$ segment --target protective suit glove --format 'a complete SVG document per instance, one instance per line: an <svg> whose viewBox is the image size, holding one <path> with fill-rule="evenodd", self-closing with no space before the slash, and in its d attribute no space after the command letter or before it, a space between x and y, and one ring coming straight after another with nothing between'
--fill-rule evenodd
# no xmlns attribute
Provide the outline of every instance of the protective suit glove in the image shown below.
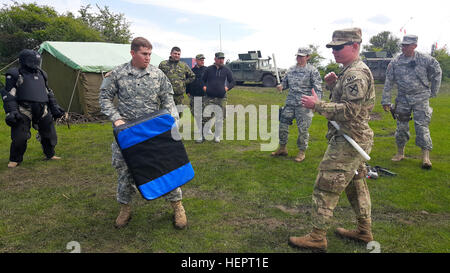
<svg viewBox="0 0 450 273"><path fill-rule="evenodd" d="M52 107L51 110L52 115L54 120L56 120L60 118L65 115L65 110L58 105L56 107Z"/></svg>
<svg viewBox="0 0 450 273"><path fill-rule="evenodd" d="M6 114L6 116L5 121L7 125L11 127L16 126L19 121L22 120L22 117L19 112L15 111L13 111Z"/></svg>

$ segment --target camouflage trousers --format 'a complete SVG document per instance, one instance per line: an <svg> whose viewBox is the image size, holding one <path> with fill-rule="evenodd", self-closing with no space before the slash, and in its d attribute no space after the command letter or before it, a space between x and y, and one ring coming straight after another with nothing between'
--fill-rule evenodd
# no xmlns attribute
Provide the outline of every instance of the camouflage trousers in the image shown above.
<svg viewBox="0 0 450 273"><path fill-rule="evenodd" d="M176 105L182 105L183 103L184 98L184 94L180 94L182 95L175 95L173 96L175 104ZM179 117L181 118L183 114L182 111L180 114L179 112Z"/></svg>
<svg viewBox="0 0 450 273"><path fill-rule="evenodd" d="M173 96L175 104L178 105L183 104L184 94L180 94L182 95L175 95Z"/></svg>
<svg viewBox="0 0 450 273"><path fill-rule="evenodd" d="M215 136L221 136L223 128L223 122L226 115L226 103L227 99L226 96L223 98L204 96L203 99L203 106L204 111L202 119L202 128L204 128L205 124L213 118L215 118ZM209 126L212 127L212 124Z"/></svg>
<svg viewBox="0 0 450 273"><path fill-rule="evenodd" d="M396 112L398 116L397 121L397 128L395 134L396 143L398 147L404 147L410 138L409 125L409 118L413 112L413 117L416 134L415 144L419 147L426 150L432 150L432 142L429 129L429 124L431 120L432 114L432 109L429 105L429 101L425 100L417 103L413 105L408 104L408 102L399 98L397 101Z"/></svg>
<svg viewBox="0 0 450 273"><path fill-rule="evenodd" d="M319 166L319 172L315 182L313 194L312 198L313 202L312 223L315 228L325 230L329 229L335 208L343 191L345 191L348 199L356 215L356 219L370 219L371 215L371 203L369 191L365 178L367 172L363 158L359 154L342 136L336 136L331 139L327 150ZM359 145L368 153L371 151L372 143L364 145ZM355 173L356 169L358 172L357 176Z"/></svg>
<svg viewBox="0 0 450 273"><path fill-rule="evenodd" d="M282 145L286 145L288 141L289 125L291 125L294 118L296 119L298 130L298 134L297 145L300 150L305 151L308 146L309 134L308 130L312 123L313 113L311 109L308 109L301 106L286 105L281 113L279 129L279 143Z"/></svg>
<svg viewBox="0 0 450 273"><path fill-rule="evenodd" d="M204 96L192 96L192 95L188 97L190 101L189 105L192 116L193 116L199 130L200 132L202 129L202 119L201 119L204 108ZM197 102L194 104L195 100Z"/></svg>
<svg viewBox="0 0 450 273"><path fill-rule="evenodd" d="M118 174L118 182L117 193L116 197L118 202L122 204L126 204L131 203L132 199L135 194L137 189L135 185L134 180L124 160L119 147L115 140L112 144L112 163L113 167L115 167ZM174 202L177 201L182 200L182 191L180 187L179 187L163 196L166 200Z"/></svg>

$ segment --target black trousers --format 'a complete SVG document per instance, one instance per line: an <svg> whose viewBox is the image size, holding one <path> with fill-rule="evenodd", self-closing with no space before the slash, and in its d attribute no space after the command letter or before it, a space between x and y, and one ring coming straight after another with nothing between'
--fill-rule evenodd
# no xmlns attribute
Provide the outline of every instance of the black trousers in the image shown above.
<svg viewBox="0 0 450 273"><path fill-rule="evenodd" d="M10 150L10 161L17 162L19 163L23 161L23 156L26 150L27 146L27 142L31 135L30 131L31 125L31 120L25 115L21 114L22 120L18 121L16 125L11 127L11 138L12 140ZM55 155L55 147L57 143L57 138L56 131L53 120L51 114L48 114L39 120L38 125L38 131L40 136L40 140L45 156L49 159Z"/></svg>

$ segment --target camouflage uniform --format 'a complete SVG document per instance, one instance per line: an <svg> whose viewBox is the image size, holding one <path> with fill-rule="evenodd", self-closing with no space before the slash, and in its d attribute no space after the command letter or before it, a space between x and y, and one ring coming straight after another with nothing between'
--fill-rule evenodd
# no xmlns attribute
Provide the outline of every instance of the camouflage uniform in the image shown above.
<svg viewBox="0 0 450 273"><path fill-rule="evenodd" d="M311 91L312 87L321 99L322 95L322 81L318 70L310 64L306 64L304 67L296 66L291 67L288 71L282 82L283 90L289 88L289 92L286 101L285 106L281 112L279 130L279 143L282 145L286 145L288 141L289 125L291 125L294 118L296 119L299 135L298 134L297 145L300 151L305 151L308 146L309 133L308 130L311 124L313 116L312 110L301 106L301 97L304 95L311 96Z"/></svg>
<svg viewBox="0 0 450 273"><path fill-rule="evenodd" d="M143 70L138 69L132 66L130 62L117 67L109 73L102 83L100 90L99 101L102 111L113 123L118 120L131 121L161 109L167 109L177 121L179 117L173 99L173 92L171 84L168 79L161 70L151 65ZM123 158L117 143L115 140L112 144L112 165L116 168L118 175L117 202L127 204L131 202L132 198L136 191L134 181ZM170 201L178 201L182 199L182 190L178 188L165 195L165 198ZM114 106L113 101L117 95L118 101L117 107Z"/></svg>
<svg viewBox="0 0 450 273"><path fill-rule="evenodd" d="M397 83L398 89L398 95L396 99L397 128L395 134L396 142L398 147L404 147L410 138L409 127L409 122L412 111L413 113L414 123L416 134L416 145L425 150L432 150L432 142L429 129L428 127L432 116L432 109L429 105L429 98L437 96L441 82L442 71L439 64L436 59L428 55L416 51L413 57L406 57L403 53L391 61L386 72L386 77L381 104L388 105L391 103L391 93L394 83Z"/></svg>
<svg viewBox="0 0 450 273"><path fill-rule="evenodd" d="M319 166L319 173L315 183L313 195L313 227L323 230L328 229L335 208L344 189L359 221L371 218L371 204L369 192L365 179L365 164L364 159L345 139L341 134L345 133L355 140L366 152L370 153L373 142L373 132L368 124L369 114L374 107L375 99L374 81L370 69L358 58L351 64L344 68L338 76L338 80L331 88L331 102L321 101L315 105L314 111L324 116L328 119L336 121L341 126L341 132L337 131L329 122L327 137L329 145ZM354 174L358 169L358 175Z"/></svg>
<svg viewBox="0 0 450 273"><path fill-rule="evenodd" d="M171 56L168 60L162 61L159 65L159 67L169 79L172 85L174 93L174 100L176 105L180 105L182 103L186 89L186 85L194 81L195 79L195 75L185 62L178 61L174 61Z"/></svg>

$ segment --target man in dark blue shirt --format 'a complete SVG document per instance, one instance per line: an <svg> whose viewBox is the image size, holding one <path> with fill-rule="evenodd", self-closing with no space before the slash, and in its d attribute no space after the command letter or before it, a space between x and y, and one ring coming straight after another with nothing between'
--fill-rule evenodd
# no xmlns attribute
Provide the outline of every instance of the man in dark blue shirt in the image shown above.
<svg viewBox="0 0 450 273"><path fill-rule="evenodd" d="M196 143L203 143L202 130L202 124L201 115L203 112L203 99L206 94L203 90L204 83L202 77L204 73L207 68L204 64L205 58L203 54L197 54L196 57L196 64L192 70L195 75L195 80L191 83L187 85L186 92L190 100L190 107L191 113L194 117L196 123L200 133L198 135L196 132Z"/></svg>
<svg viewBox="0 0 450 273"><path fill-rule="evenodd" d="M223 52L215 52L214 64L208 67L205 71L202 78L204 84L203 89L206 93L206 97L204 100L204 104L205 108L210 105L215 105L220 107L222 111L215 111L211 117L203 117L202 122L204 126L213 116L216 118L215 123L214 141L219 144L223 125L223 119L226 115L225 114L227 92L235 86L235 82L231 70L224 66L224 61L225 57Z"/></svg>

